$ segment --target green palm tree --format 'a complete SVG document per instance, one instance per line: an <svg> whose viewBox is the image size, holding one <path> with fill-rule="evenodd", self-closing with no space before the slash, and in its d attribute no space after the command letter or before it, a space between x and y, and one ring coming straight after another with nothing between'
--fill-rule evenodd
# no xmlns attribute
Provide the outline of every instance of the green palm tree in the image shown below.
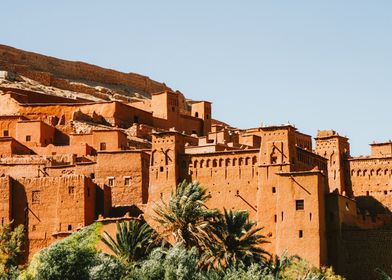
<svg viewBox="0 0 392 280"><path fill-rule="evenodd" d="M249 221L249 213L246 211L234 211L224 209L224 213L220 215L211 226L211 232L207 233L209 236L206 241L202 258L202 265L208 268L222 268L242 263L247 266L255 262L259 262L263 263L269 255L266 251L262 249L261 245L268 243L263 235L258 233L263 229L256 227L255 221Z"/></svg>
<svg viewBox="0 0 392 280"><path fill-rule="evenodd" d="M132 220L128 222L123 222L117 223L117 228L116 239L113 238L105 231L102 239L103 243L107 245L117 258L125 264L131 264L136 261L140 260L146 257L154 247L156 243L157 237L155 232L148 224L143 221L137 220Z"/></svg>
<svg viewBox="0 0 392 280"><path fill-rule="evenodd" d="M154 210L156 214L155 220L162 226L164 230L163 235L169 236L170 234L173 235L176 243L182 242L187 248L194 246L199 247L203 233L209 231L210 223L211 219L217 216L218 211L214 209L212 210L207 208L205 204L210 197L207 193L207 191L196 182L190 183L184 181L176 187L175 193L172 191L170 202L166 203L162 201Z"/></svg>

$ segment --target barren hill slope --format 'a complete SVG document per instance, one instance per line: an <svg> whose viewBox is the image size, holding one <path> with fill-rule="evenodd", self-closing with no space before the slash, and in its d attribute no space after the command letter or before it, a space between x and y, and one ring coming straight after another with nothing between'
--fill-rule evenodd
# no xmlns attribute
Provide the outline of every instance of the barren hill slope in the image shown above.
<svg viewBox="0 0 392 280"><path fill-rule="evenodd" d="M169 88L163 83L152 80L148 77L133 73L124 73L114 70L108 69L82 62L69 61L21 50L15 48L0 44L0 71L7 71L3 76L7 75L7 80L12 82L5 82L3 78L2 85L21 88L31 88L56 94L72 96L74 92L74 97L108 100L118 99L119 100L129 101L135 98L150 98L152 93L162 91Z"/></svg>

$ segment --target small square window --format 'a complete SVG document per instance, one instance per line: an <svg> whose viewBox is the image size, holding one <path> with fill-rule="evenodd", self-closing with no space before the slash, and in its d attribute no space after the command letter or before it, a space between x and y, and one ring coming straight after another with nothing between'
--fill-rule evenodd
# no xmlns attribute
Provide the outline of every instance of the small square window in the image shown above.
<svg viewBox="0 0 392 280"><path fill-rule="evenodd" d="M31 135L27 135L25 139L26 139L26 142L30 142L31 140Z"/></svg>
<svg viewBox="0 0 392 280"><path fill-rule="evenodd" d="M40 191L32 191L32 204L36 204L40 203Z"/></svg>
<svg viewBox="0 0 392 280"><path fill-rule="evenodd" d="M4 130L3 132L3 136L6 137L10 136L9 135L9 131L8 130Z"/></svg>
<svg viewBox="0 0 392 280"><path fill-rule="evenodd" d="M109 179L108 177L108 184L111 188L114 184L114 177L110 177Z"/></svg>
<svg viewBox="0 0 392 280"><path fill-rule="evenodd" d="M69 194L74 194L75 187L73 186L69 186L68 189Z"/></svg>
<svg viewBox="0 0 392 280"><path fill-rule="evenodd" d="M296 208L297 212L299 210L304 210L304 200L296 200Z"/></svg>
<svg viewBox="0 0 392 280"><path fill-rule="evenodd" d="M100 143L100 149L101 151L105 151L106 149L106 144L107 143L104 142Z"/></svg>
<svg viewBox="0 0 392 280"><path fill-rule="evenodd" d="M131 178L129 177L125 177L124 180L124 185L126 186L130 186L131 182Z"/></svg>

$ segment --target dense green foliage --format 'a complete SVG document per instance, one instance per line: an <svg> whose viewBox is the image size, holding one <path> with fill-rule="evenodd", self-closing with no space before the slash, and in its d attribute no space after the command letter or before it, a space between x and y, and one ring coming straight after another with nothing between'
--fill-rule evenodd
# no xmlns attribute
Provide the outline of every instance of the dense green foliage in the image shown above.
<svg viewBox="0 0 392 280"><path fill-rule="evenodd" d="M79 280L90 279L90 270L96 265L100 265L99 258L99 253L97 255L96 244L100 237L99 229L101 225L97 223L83 229L67 238L56 243L41 251L36 255L34 257L28 268L22 276L22 279L52 280L59 279Z"/></svg>
<svg viewBox="0 0 392 280"><path fill-rule="evenodd" d="M13 279L17 277L18 273L18 269L17 262L19 257L23 251L23 247L25 240L24 226L20 225L13 229L12 222L1 227L0 228L0 279Z"/></svg>

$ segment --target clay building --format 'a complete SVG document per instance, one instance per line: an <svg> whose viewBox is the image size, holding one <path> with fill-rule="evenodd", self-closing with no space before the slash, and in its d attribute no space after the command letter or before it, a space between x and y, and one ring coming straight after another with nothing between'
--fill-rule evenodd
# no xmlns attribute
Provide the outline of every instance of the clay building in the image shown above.
<svg viewBox="0 0 392 280"><path fill-rule="evenodd" d="M300 132L293 125L265 126L247 129L234 128L212 119L212 103L205 101L187 101L182 93L166 90L151 94L151 101L122 102L118 100L94 101L81 98L54 97L49 93L1 87L0 92L0 219L2 224L14 220L16 224L24 224L27 229L26 259L54 241L98 220L113 219L143 214L146 220L152 223L153 207L158 200L168 200L173 188L183 180L200 182L211 195L209 207L249 210L251 219L256 220L270 242L265 248L273 254L298 254L316 266L333 265L337 271L346 275L351 279L368 279L377 263L385 264L392 263L391 247L392 241L391 219L392 199L392 146L391 142L371 144L371 154L366 157L351 157L349 139L331 130L319 131L315 138Z"/></svg>

